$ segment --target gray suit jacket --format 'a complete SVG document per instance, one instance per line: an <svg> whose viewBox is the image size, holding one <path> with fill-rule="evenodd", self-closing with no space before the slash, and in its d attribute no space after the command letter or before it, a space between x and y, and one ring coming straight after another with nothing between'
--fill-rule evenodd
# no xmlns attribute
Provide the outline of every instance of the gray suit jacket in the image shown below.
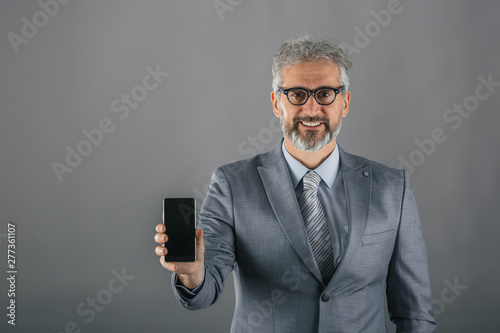
<svg viewBox="0 0 500 333"><path fill-rule="evenodd" d="M182 306L191 310L205 308L214 303L223 289L225 278L233 270L236 299L236 304L230 332L386 332L384 299L386 294L391 320L397 324L398 332L434 332L435 326L426 251L420 222L408 175L405 171L392 169L378 163L346 153L339 147L341 167L347 205L349 237L345 252L328 285L324 285L307 240L303 221L280 142L272 151L217 168L214 172L209 190L199 216L200 228L204 230L205 254L205 279L202 287L194 298L189 299L182 296L174 285L175 273L172 277L173 294Z"/></svg>

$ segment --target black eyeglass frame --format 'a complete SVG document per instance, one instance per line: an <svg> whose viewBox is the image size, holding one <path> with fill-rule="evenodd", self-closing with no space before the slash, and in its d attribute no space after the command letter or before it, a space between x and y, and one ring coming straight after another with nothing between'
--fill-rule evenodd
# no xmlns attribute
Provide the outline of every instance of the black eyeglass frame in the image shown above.
<svg viewBox="0 0 500 333"><path fill-rule="evenodd" d="M278 91L286 95L288 100L292 105L299 106L306 104L309 98L311 92L312 93L314 94L314 98L319 105L329 105L333 103L336 99L337 95L341 92L345 90L345 86L342 86L338 88L326 87L321 87L315 90L309 90L302 88L298 87L294 87L287 89L283 90L280 86L278 89ZM289 98L288 94L291 90L300 90L306 92L307 94L306 100L302 103L300 104L292 103ZM330 89L334 91L335 95L334 99L329 103L323 104L325 103L320 103L317 98L317 92L326 89Z"/></svg>

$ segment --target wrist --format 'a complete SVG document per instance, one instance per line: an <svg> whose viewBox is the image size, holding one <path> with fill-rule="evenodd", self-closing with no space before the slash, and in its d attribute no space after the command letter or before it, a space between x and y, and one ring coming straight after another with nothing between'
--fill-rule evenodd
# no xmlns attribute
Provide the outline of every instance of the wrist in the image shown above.
<svg viewBox="0 0 500 333"><path fill-rule="evenodd" d="M178 274L178 278L180 283L185 287L190 290L194 289L202 283L204 275L204 269L202 266L202 269L192 273L188 274Z"/></svg>

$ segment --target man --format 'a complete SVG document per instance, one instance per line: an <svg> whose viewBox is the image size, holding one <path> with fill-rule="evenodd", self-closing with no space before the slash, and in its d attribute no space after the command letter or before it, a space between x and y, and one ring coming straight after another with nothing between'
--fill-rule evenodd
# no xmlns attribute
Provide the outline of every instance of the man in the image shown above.
<svg viewBox="0 0 500 333"><path fill-rule="evenodd" d="M348 72L351 66L350 56L338 45L306 35L284 42L273 60L273 90L271 97L274 113L281 121L284 137L272 151L217 168L214 172L210 188L199 215L200 227L196 232L198 257L195 263L165 263L163 256L168 250L168 236L162 223L156 227L157 254L163 267L173 272L172 283L175 297L184 308L191 309L206 308L215 302L222 290L226 276L233 270L236 295L236 305L230 332L386 332L384 299L386 295L390 317L400 332L433 332L435 328L426 252L417 210L407 173L345 152L335 141L343 118L348 114L350 99Z"/></svg>

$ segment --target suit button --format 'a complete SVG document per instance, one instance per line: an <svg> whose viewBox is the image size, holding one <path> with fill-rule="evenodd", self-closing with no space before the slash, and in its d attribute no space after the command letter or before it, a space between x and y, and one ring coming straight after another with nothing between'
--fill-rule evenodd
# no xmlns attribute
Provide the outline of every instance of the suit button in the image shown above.
<svg viewBox="0 0 500 333"><path fill-rule="evenodd" d="M367 171L363 172L363 175L366 177L370 176L369 175L369 173L370 172Z"/></svg>
<svg viewBox="0 0 500 333"><path fill-rule="evenodd" d="M324 293L321 297L321 300L324 302L328 302L330 300L330 296L329 295L325 293L325 295Z"/></svg>

